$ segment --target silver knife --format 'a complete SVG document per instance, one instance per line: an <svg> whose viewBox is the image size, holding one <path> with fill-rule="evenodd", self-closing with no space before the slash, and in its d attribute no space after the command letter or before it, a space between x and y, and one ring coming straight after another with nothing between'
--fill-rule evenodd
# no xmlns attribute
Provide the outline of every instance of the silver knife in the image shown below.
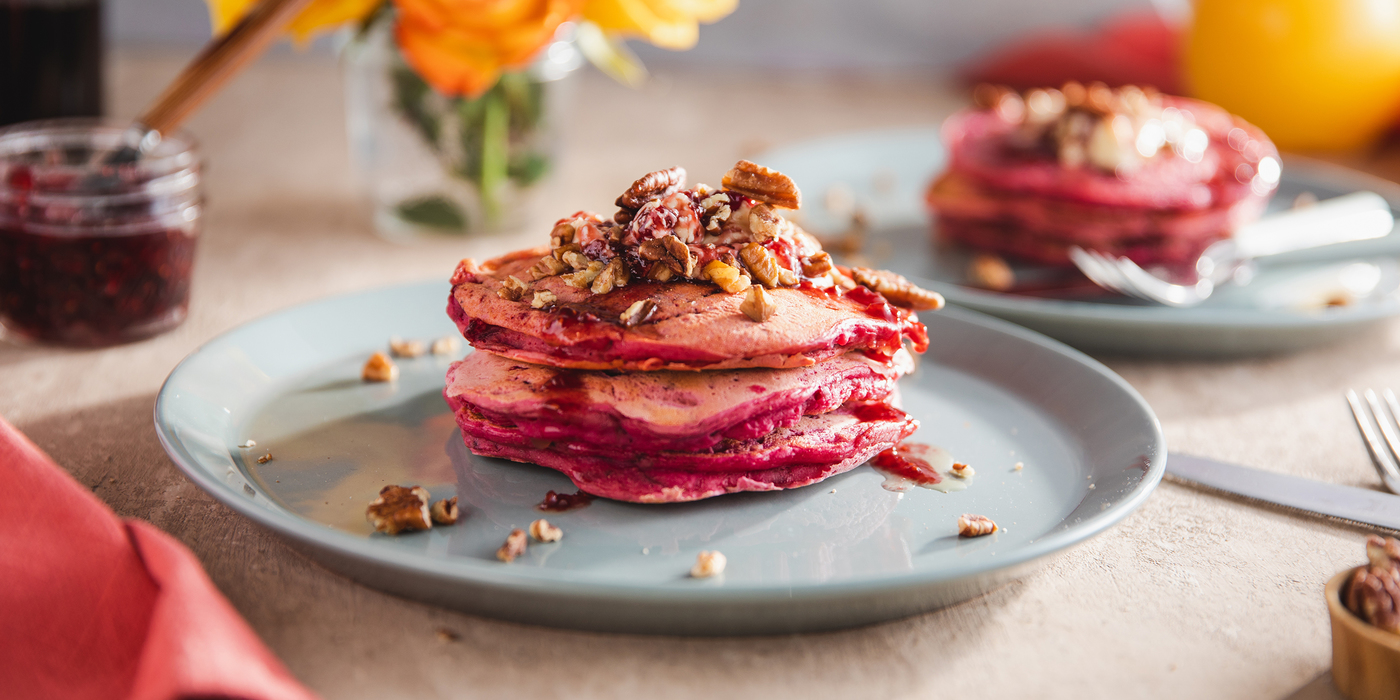
<svg viewBox="0 0 1400 700"><path fill-rule="evenodd" d="M1400 496L1371 490L1341 485L1261 470L1178 453L1170 453L1165 471L1171 476L1223 491L1287 507L1393 530L1400 531Z"/></svg>

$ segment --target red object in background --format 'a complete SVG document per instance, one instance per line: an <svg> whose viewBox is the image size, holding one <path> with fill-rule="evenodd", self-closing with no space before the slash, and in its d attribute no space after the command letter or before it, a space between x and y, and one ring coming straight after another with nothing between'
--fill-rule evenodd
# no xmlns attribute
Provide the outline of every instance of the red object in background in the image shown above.
<svg viewBox="0 0 1400 700"><path fill-rule="evenodd" d="M0 490L0 630L0 697L26 698L165 700L179 698L231 697L252 700L313 700L316 696L299 684L269 651L207 577L195 556L176 540L145 522L123 521L4 420L0 418L0 475L6 486Z"/></svg>
<svg viewBox="0 0 1400 700"><path fill-rule="evenodd" d="M1167 23L1155 12L1134 12L1109 19L1093 30L1060 30L1035 33L1017 40L982 57L963 70L963 75L972 83L985 82L1004 85L1020 90L1060 85L1069 80L1084 82L1101 81L1113 87L1129 84L1155 87L1165 93L1180 94L1184 87L1181 75L1181 30Z"/></svg>

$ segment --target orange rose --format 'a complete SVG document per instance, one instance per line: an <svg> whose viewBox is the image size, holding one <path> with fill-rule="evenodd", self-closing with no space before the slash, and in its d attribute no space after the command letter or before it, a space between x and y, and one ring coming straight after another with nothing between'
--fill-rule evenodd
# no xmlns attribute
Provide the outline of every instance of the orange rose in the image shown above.
<svg viewBox="0 0 1400 700"><path fill-rule="evenodd" d="M698 24L716 22L734 11L739 0L588 0L584 12L584 18L610 34L641 37L659 47L675 50L685 50L694 46L698 39Z"/></svg>
<svg viewBox="0 0 1400 700"><path fill-rule="evenodd" d="M423 79L443 94L477 96L493 86L501 70L527 66L538 51L550 42L559 26L580 12L584 0L394 0L399 16L395 29L396 40L406 60Z"/></svg>
<svg viewBox="0 0 1400 700"><path fill-rule="evenodd" d="M300 41L305 41L316 32L335 28L345 23L362 21L373 12L382 0L314 0L288 25L288 31ZM255 4L255 0L207 0L214 36L222 35L247 14Z"/></svg>

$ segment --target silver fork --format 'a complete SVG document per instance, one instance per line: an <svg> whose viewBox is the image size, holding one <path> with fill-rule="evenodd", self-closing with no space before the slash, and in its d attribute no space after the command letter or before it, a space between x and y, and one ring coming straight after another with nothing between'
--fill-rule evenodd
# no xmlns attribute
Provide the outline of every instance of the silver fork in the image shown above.
<svg viewBox="0 0 1400 700"><path fill-rule="evenodd" d="M1368 389L1364 393L1366 401L1364 405L1354 390L1347 390L1346 397L1359 431L1370 455L1373 463L1387 490L1400 495L1400 429L1395 420L1400 414L1400 403L1392 390L1386 389L1382 392L1389 412L1383 407L1375 391Z"/></svg>
<svg viewBox="0 0 1400 700"><path fill-rule="evenodd" d="M1341 243L1382 237L1389 234L1395 223L1388 201L1373 192L1357 192L1323 201L1311 206L1264 217L1237 230L1232 238L1210 245L1195 264L1198 282L1190 285L1176 284L1152 275L1127 257L1116 257L1074 246L1069 249L1071 260L1096 285L1113 292L1175 307L1194 307L1209 298L1218 286L1228 282L1247 283L1253 270L1252 261L1258 258Z"/></svg>

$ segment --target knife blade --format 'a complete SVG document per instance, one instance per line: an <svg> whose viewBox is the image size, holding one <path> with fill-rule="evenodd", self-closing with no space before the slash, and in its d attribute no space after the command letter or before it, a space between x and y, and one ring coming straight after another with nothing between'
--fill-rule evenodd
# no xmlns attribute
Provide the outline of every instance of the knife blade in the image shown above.
<svg viewBox="0 0 1400 700"><path fill-rule="evenodd" d="M1171 453L1167 460L1166 472L1173 477L1223 491L1291 508L1370 525L1400 531L1400 496L1371 490L1341 485L1226 463L1195 456Z"/></svg>

